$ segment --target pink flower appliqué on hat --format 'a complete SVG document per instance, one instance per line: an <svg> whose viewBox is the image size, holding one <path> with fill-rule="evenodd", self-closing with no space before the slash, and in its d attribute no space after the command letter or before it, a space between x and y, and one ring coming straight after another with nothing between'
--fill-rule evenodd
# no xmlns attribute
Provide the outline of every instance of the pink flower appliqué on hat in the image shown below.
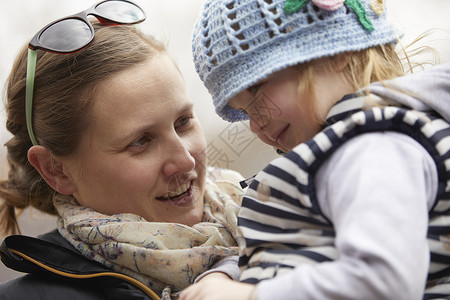
<svg viewBox="0 0 450 300"><path fill-rule="evenodd" d="M334 11L340 8L345 5L353 9L359 20L362 26L366 29L370 31L375 30L371 22L367 16L366 11L364 7L359 0L286 0L283 9L286 14L292 14L298 12L302 8L309 2L311 1L318 7L325 10L330 11Z"/></svg>
<svg viewBox="0 0 450 300"><path fill-rule="evenodd" d="M345 0L312 0L313 3L317 6L321 8L329 11L333 11L340 8L344 5Z"/></svg>

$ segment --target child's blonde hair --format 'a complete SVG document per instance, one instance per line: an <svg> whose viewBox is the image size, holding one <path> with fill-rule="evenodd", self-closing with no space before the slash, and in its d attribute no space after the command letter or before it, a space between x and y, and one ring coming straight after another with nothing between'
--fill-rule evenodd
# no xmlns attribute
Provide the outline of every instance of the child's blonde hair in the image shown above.
<svg viewBox="0 0 450 300"><path fill-rule="evenodd" d="M338 68L348 85L352 87L355 92L360 89L369 85L370 83L379 81L383 82L405 74L405 70L402 62L393 44L387 44L374 47L356 52L349 52L338 54L340 63L344 60L344 66L337 66L335 56L326 60L325 68L330 72L335 72ZM314 117L320 124L326 120L321 120L317 114L316 95L314 88L314 78L315 74L314 69L317 65L317 61L311 61L297 66L299 73L299 84L298 89L304 94L309 95L299 103L312 113Z"/></svg>
<svg viewBox="0 0 450 300"><path fill-rule="evenodd" d="M348 52L336 55L345 61L345 67L338 67L346 82L352 87L355 92L369 85L374 82L380 82L387 86L386 81L409 73L413 73L416 68L424 69L426 65L432 65L440 62L440 58L438 53L433 47L427 46L421 46L419 43L423 41L434 32L430 30L422 34L405 47L400 40L395 44L390 44L380 45L356 52ZM316 104L316 98L314 88L314 69L317 61L314 61L298 65L299 71L299 85L298 89L310 96L300 104L303 105L313 113L316 120L322 124L325 120L320 120L317 114ZM330 58L326 67L330 72L334 71L338 68L335 63L336 59ZM414 58L426 55L430 55L433 59L429 61L420 62L420 58L413 62ZM370 92L370 88L365 91Z"/></svg>

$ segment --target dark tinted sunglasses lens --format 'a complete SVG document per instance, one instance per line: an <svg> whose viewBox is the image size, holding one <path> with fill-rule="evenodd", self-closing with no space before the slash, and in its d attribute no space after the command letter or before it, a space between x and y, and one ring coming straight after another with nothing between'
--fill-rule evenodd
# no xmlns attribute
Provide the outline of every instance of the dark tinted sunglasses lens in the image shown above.
<svg viewBox="0 0 450 300"><path fill-rule="evenodd" d="M91 31L88 25L84 22L80 20L76 19L68 19L56 23L47 28L39 37L39 41L42 45L50 50L65 52L75 51L80 49L87 45L92 38L93 33Z"/></svg>
<svg viewBox="0 0 450 300"><path fill-rule="evenodd" d="M145 20L145 15L143 11L137 6L131 3L122 1L107 1L99 4L96 8L97 13L110 20L120 23L133 23Z"/></svg>

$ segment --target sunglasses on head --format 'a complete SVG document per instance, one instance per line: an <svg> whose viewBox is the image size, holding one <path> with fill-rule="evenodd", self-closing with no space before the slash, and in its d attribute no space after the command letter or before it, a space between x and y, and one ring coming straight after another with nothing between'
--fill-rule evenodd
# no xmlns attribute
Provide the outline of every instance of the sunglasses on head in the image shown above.
<svg viewBox="0 0 450 300"><path fill-rule="evenodd" d="M109 26L118 25L133 25L144 21L146 17L145 12L137 5L127 0L106 0L92 6L88 9L81 12L55 21L49 24L42 29L33 37L28 46L27 76L26 81L26 96L25 105L27 130L33 145L39 145L34 135L32 123L32 108L37 50L42 50L54 53L65 54L69 54L74 53L86 47L93 40L95 33L92 23L88 20L88 16L93 16L97 18L101 25Z"/></svg>

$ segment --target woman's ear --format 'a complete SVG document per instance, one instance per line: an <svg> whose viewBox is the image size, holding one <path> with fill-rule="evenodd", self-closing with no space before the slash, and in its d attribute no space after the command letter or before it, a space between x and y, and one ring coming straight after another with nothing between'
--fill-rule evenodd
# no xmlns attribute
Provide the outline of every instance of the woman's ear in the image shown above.
<svg viewBox="0 0 450 300"><path fill-rule="evenodd" d="M28 152L28 159L29 161L47 183L49 185L55 190L59 193L65 195L72 195L75 191L75 186L73 182L70 177L65 174L62 162L55 157L48 149L42 146L32 146Z"/></svg>

